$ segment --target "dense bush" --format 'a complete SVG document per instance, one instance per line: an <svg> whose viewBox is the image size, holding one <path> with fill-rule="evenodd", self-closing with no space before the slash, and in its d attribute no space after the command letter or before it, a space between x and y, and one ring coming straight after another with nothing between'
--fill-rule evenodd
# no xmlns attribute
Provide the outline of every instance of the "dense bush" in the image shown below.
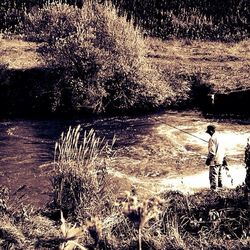
<svg viewBox="0 0 250 250"><path fill-rule="evenodd" d="M64 68L64 78L58 86L58 91L57 95L58 99L58 110L63 109L76 110L89 109L95 112L112 111L122 110L151 109L159 106L165 103L167 99L171 97L171 91L169 87L164 84L159 73L150 65L146 61L145 56L147 51L144 40L139 30L134 28L132 23L126 21L126 17L118 17L114 8L108 5L98 5L90 3L86 3L82 9L62 4L52 4L30 13L27 17L27 31L29 39L37 39L45 43L43 50L43 55L50 66Z"/></svg>

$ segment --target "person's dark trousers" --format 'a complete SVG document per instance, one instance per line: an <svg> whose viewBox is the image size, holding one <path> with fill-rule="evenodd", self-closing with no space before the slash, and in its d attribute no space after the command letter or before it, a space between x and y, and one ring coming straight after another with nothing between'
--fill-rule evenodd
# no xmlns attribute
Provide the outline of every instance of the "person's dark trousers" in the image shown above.
<svg viewBox="0 0 250 250"><path fill-rule="evenodd" d="M250 189L250 166L246 166L246 175L245 182L246 186L248 189L249 191Z"/></svg>
<svg viewBox="0 0 250 250"><path fill-rule="evenodd" d="M209 171L210 188L212 189L216 189L218 187L222 187L222 174L221 176L222 165L216 165L214 166L210 166Z"/></svg>
<svg viewBox="0 0 250 250"><path fill-rule="evenodd" d="M248 165L246 166L246 170L245 185L245 196L248 206L249 212L250 210L250 165Z"/></svg>

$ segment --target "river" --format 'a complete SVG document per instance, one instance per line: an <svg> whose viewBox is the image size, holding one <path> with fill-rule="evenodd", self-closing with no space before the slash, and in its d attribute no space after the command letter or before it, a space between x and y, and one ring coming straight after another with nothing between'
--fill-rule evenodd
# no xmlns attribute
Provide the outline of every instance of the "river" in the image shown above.
<svg viewBox="0 0 250 250"><path fill-rule="evenodd" d="M243 159L246 140L250 135L250 120L232 119L228 120L214 119L206 119L200 113L190 112L167 112L165 113L135 117L119 117L93 118L66 120L55 120L7 119L0 121L0 184L9 187L12 203L18 206L22 203L38 207L44 206L49 200L51 195L50 182L53 166L54 145L62 132L67 130L69 126L81 125L83 131L93 128L98 136L111 140L115 134L117 139L114 148L115 156L110 167L110 174L124 182L125 179L134 185L152 192L160 192L165 189L174 189L187 192L208 188L208 171L203 164L206 156L208 136L205 132L206 126L211 123L215 124L222 136L227 148L231 170L227 186L232 187L241 184L244 180L245 169Z"/></svg>

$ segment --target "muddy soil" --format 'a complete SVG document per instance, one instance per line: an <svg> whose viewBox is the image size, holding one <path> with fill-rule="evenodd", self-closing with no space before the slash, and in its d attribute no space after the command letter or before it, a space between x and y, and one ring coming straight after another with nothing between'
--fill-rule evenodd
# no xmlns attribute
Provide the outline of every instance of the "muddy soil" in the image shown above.
<svg viewBox="0 0 250 250"><path fill-rule="evenodd" d="M0 184L9 187L11 194L11 198L17 206L22 203L31 205L37 208L45 205L51 198L51 190L50 179L53 172L53 154L55 142L63 131L67 130L69 126L81 124L83 130L95 129L98 136L110 139L115 135L117 139L114 149L115 156L109 168L109 173L119 184L121 190L133 185L143 192L148 193L155 193L171 189L189 193L209 188L208 171L204 163L207 152L207 141L209 137L205 132L206 126L211 123L215 124L222 137L227 149L230 172L223 171L225 188L233 188L243 183L245 176L245 168L243 160L246 141L250 134L250 120L232 119L228 120L214 119L206 119L200 113L188 112L176 113L172 112L140 117L117 117L100 119L84 119L67 121L59 120L40 121L36 120L8 120L0 122Z"/></svg>

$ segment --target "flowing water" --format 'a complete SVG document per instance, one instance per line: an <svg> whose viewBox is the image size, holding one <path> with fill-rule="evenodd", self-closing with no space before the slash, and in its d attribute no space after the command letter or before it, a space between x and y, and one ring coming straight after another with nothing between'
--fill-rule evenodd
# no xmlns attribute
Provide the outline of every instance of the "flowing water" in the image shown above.
<svg viewBox="0 0 250 250"><path fill-rule="evenodd" d="M175 189L185 192L190 192L204 188L208 188L208 170L204 167L204 162L207 152L207 145L208 135L204 132L209 122L215 124L220 132L226 146L230 164L230 173L225 173L225 186L234 187L244 181L245 169L243 160L246 141L250 134L250 122L238 120L224 120L206 119L197 113L186 113L165 113L136 117L115 117L90 119L60 120L0 120L0 185L7 186L10 190L12 199L18 204L23 203L30 204L36 207L43 206L50 198L50 178L53 173L53 156L55 142L63 131L67 130L69 126L74 126L80 124L83 130L95 129L97 135L111 140L115 134L117 140L114 148L115 156L109 169L111 175L123 181L126 180L133 184L152 192L160 192L166 189Z"/></svg>

